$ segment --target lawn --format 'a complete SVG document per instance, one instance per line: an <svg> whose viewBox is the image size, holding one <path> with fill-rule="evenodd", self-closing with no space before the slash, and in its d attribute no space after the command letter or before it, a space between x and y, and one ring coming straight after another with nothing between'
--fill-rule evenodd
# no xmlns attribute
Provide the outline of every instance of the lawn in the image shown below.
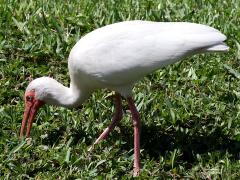
<svg viewBox="0 0 240 180"><path fill-rule="evenodd" d="M141 158L142 170L140 179L240 179L240 36L240 0L204 0L200 1L184 0L167 1L159 0L109 0L105 1L97 0L90 1L86 0L59 1L35 0L0 0L0 7L0 113L0 179L117 179L121 178L132 179L133 145L133 130L130 114L125 101L124 106L124 118L120 124L107 139L95 147L94 151L90 153L88 149L102 131L110 122L113 112L113 104L109 98L111 91L103 90L93 93L90 99L83 104L83 109L68 109L50 106L44 106L39 112L31 133L31 139L25 140L19 140L19 134L24 107L23 95L30 79L45 76L50 76L69 86L69 76L67 66L67 60L69 52L78 39L95 29L116 22L137 19L157 21L182 21L195 22L209 25L218 29L228 37L227 43L230 47L230 51L225 54L215 54L197 55L162 69L145 77L143 81L137 83L134 89L134 96L142 120L141 143Z"/></svg>

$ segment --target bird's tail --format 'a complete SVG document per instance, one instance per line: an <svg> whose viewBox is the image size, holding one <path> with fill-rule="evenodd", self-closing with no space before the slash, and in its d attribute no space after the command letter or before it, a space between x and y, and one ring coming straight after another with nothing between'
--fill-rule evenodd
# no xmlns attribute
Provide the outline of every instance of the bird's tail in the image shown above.
<svg viewBox="0 0 240 180"><path fill-rule="evenodd" d="M216 30L214 31L212 31L201 34L197 34L189 35L187 40L190 46L194 49L195 49L195 52L201 52L199 53L206 52L225 52L229 50L229 47L223 42L226 40L226 36L220 32Z"/></svg>
<svg viewBox="0 0 240 180"><path fill-rule="evenodd" d="M229 47L223 42L221 42L221 43L207 47L205 50L208 52L225 52L229 50Z"/></svg>

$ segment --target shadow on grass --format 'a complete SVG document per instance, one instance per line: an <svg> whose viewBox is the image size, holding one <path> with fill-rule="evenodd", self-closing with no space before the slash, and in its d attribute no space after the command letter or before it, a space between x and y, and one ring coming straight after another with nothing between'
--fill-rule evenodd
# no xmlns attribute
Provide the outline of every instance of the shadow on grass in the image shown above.
<svg viewBox="0 0 240 180"><path fill-rule="evenodd" d="M188 133L180 131L181 130L176 130L172 128L168 130L152 125L147 125L143 123L141 129L141 147L151 158L158 159L160 155L163 156L167 154L167 152L172 151L175 149L180 149L182 153L180 159L189 163L192 163L196 161L196 155L199 154L205 154L205 153L217 151L224 154L227 152L232 156L231 158L236 160L240 160L240 141L232 140L230 136L224 135L222 128L217 128L210 134L198 133L197 128L193 126L189 128L189 129ZM120 128L122 133L122 137L123 141L127 142L124 148L129 150L133 148L133 130L129 129L133 127L128 127L122 126ZM194 129L190 136L189 134L190 128Z"/></svg>
<svg viewBox="0 0 240 180"><path fill-rule="evenodd" d="M42 140L42 142L43 144L53 146L51 145L57 144L64 134L65 130L66 132L66 128L65 126L61 126L55 129L52 129L52 130L48 132L48 136Z"/></svg>
<svg viewBox="0 0 240 180"><path fill-rule="evenodd" d="M167 130L162 127L155 126L155 124L147 125L142 122L141 131L141 149L144 149L144 152L154 159L158 159L160 155L165 156L169 152L175 149L180 149L182 153L179 159L189 163L194 163L196 160L196 154L204 154L210 152L219 152L223 154L227 152L230 154L232 159L239 160L240 158L240 141L232 140L230 136L225 135L223 131L220 127L216 128L210 133L206 133L200 132L201 128L197 125L193 123L188 127L189 131L188 132L184 131L176 130L173 127ZM110 142L122 139L122 141L127 142L121 147L128 151L133 148L133 129L131 125L127 126L120 125L119 124L121 134L115 131L112 132L107 140L111 144ZM85 143L90 146L98 136L101 132L98 132L94 135L84 131L81 127L75 129L71 129L71 133L67 135L73 137L73 141L71 145L75 145L83 138L85 138ZM51 131L50 130L48 138L45 139L43 143L50 145L56 144L64 135L65 130L66 132L66 127L63 126ZM184 124L179 123L178 126L184 128Z"/></svg>

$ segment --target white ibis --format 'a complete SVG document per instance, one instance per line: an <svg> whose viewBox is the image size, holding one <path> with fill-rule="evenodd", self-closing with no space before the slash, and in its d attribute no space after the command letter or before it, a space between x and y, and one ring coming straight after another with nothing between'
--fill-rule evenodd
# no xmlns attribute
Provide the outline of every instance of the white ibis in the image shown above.
<svg viewBox="0 0 240 180"><path fill-rule="evenodd" d="M25 110L21 128L20 136L23 136L26 123L28 124L27 129L26 136L29 137L32 124L37 111L42 105L47 104L68 107L68 108L80 106L90 95L95 89L106 88L115 91L115 104L116 112L110 125L99 137L94 144L98 143L108 135L122 118L122 113L121 96L127 100L133 121L134 131L134 176L139 175L140 169L140 118L132 97L132 88L137 81L141 79L146 75L159 69L169 64L174 63L187 56L199 53L223 51L228 51L228 46L222 42L226 40L226 36L214 28L205 25L183 22L160 22L138 21L127 21L110 25L97 29L86 35L80 40L76 44L71 51L68 60L68 66L71 80L70 87L65 87L54 79L47 77L38 78L32 81L28 86L25 93Z"/></svg>

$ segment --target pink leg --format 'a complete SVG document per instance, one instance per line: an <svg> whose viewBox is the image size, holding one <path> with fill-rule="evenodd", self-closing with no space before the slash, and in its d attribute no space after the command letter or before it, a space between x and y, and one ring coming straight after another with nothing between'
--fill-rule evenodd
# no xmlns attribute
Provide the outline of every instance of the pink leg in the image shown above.
<svg viewBox="0 0 240 180"><path fill-rule="evenodd" d="M137 110L133 100L132 97L128 97L127 100L132 116L134 129L134 163L133 176L138 176L140 172L140 119L139 114Z"/></svg>
<svg viewBox="0 0 240 180"><path fill-rule="evenodd" d="M103 132L98 138L95 142L94 145L100 142L101 140L106 139L109 134L115 127L120 121L122 118L123 114L122 109L121 98L120 94L115 94L114 98L115 98L114 102L116 110L115 115L114 113L113 119L111 123Z"/></svg>

